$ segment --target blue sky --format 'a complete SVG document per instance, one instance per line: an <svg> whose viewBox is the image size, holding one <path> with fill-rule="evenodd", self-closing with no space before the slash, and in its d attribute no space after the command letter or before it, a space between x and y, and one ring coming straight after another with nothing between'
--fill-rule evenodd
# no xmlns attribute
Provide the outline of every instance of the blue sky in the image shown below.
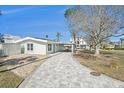
<svg viewBox="0 0 124 93"><path fill-rule="evenodd" d="M47 6L43 5L41 6L0 6L0 10L4 13L2 14L4 15L0 16L0 33L7 34L17 35L20 36L24 37L29 36L36 37L40 37L44 38L46 34L47 36L48 34L49 39L55 39L56 37L56 32L61 32L62 36L62 38L61 36L62 41L69 41L70 39L70 34L68 30L66 19L64 17L64 11L67 9L73 7L71 6Z"/></svg>
<svg viewBox="0 0 124 93"><path fill-rule="evenodd" d="M56 32L60 32L62 35L61 40L65 42L66 42L70 40L70 32L68 30L66 19L64 17L64 11L69 8L70 8L74 6L53 6L55 5L49 6L44 6L46 5L38 6L22 6L24 5L18 6L2 6L1 4L0 9L3 13L3 14L4 15L0 16L0 33L6 34L10 34L19 36L24 37L29 36L36 37L40 37L44 38L46 34L47 36L48 34L49 39L56 39ZM112 41L119 41L120 37L118 38L112 38Z"/></svg>

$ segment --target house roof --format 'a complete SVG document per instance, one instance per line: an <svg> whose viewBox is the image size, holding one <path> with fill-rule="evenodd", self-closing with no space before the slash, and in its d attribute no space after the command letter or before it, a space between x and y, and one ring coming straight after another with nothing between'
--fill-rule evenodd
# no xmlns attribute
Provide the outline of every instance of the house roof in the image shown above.
<svg viewBox="0 0 124 93"><path fill-rule="evenodd" d="M22 42L26 40L32 40L36 41L47 42L46 40L33 38L31 37L27 37L16 41L16 43Z"/></svg>
<svg viewBox="0 0 124 93"><path fill-rule="evenodd" d="M55 41L50 39L44 38L34 37L32 38L39 39L51 41Z"/></svg>
<svg viewBox="0 0 124 93"><path fill-rule="evenodd" d="M21 39L16 41L16 43L18 43L29 40L40 42L47 43L59 43L61 42L57 42L50 40L39 38L26 37L26 38Z"/></svg>
<svg viewBox="0 0 124 93"><path fill-rule="evenodd" d="M36 42L49 43L59 44L66 45L71 45L73 43L66 43L58 42L46 39L41 38L37 38L27 37L16 41L15 43L19 43L29 40L36 41Z"/></svg>
<svg viewBox="0 0 124 93"><path fill-rule="evenodd" d="M12 35L6 34L3 35L4 39L17 39L15 40L21 39L21 37Z"/></svg>

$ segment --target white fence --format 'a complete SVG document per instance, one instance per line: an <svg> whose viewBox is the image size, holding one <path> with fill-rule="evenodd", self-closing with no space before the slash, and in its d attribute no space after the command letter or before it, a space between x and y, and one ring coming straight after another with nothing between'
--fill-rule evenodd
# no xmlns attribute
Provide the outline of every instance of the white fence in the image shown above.
<svg viewBox="0 0 124 93"><path fill-rule="evenodd" d="M2 43L2 48L0 50L0 56L6 56L20 54L21 52L21 50L20 45L19 45L12 43L4 43L3 45Z"/></svg>
<svg viewBox="0 0 124 93"><path fill-rule="evenodd" d="M0 49L0 56L4 56L4 50Z"/></svg>

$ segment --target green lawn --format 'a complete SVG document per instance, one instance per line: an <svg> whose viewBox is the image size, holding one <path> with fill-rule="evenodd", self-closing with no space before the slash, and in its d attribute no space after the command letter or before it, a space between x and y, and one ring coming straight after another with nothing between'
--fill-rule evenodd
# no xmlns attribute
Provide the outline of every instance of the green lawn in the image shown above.
<svg viewBox="0 0 124 93"><path fill-rule="evenodd" d="M124 81L124 50L102 50L101 53L101 58L95 59L97 60L89 59L84 59L83 57L79 56L74 56L81 64L86 66L94 70L102 73L114 78L119 80ZM118 68L119 69L111 69L109 63L112 62L113 62L117 64Z"/></svg>
<svg viewBox="0 0 124 93"><path fill-rule="evenodd" d="M5 71L7 72L1 72L0 75L0 88L15 88L20 84L23 79L20 77L9 71Z"/></svg>

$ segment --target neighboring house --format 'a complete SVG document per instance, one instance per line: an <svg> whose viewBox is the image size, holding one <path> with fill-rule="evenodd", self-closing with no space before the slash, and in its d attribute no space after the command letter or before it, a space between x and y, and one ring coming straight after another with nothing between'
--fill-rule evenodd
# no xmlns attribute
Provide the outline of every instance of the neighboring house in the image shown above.
<svg viewBox="0 0 124 93"><path fill-rule="evenodd" d="M121 40L121 48L124 48L124 38L119 39Z"/></svg>
<svg viewBox="0 0 124 93"><path fill-rule="evenodd" d="M119 40L118 42L110 42L105 44L104 48L121 48L121 44Z"/></svg>
<svg viewBox="0 0 124 93"><path fill-rule="evenodd" d="M89 49L89 46L84 39L85 38L80 37L76 37L75 41L75 45L76 49ZM70 40L72 44L73 41L74 40Z"/></svg>
<svg viewBox="0 0 124 93"><path fill-rule="evenodd" d="M1 43L0 46L0 56L12 55L19 54L21 53L19 49L20 46L14 42L18 41L16 40L22 39L20 37L16 36L9 35L5 34L3 37L4 43Z"/></svg>
<svg viewBox="0 0 124 93"><path fill-rule="evenodd" d="M121 48L121 42L119 41L117 42L115 42L115 48Z"/></svg>
<svg viewBox="0 0 124 93"><path fill-rule="evenodd" d="M2 45L1 43L0 55L3 56L16 55L21 53L20 49L20 45L19 45L15 43L3 43Z"/></svg>
<svg viewBox="0 0 124 93"><path fill-rule="evenodd" d="M114 45L110 43L106 44L107 45L103 48L115 48L115 45Z"/></svg>
<svg viewBox="0 0 124 93"><path fill-rule="evenodd" d="M16 43L14 42L18 40L21 39L19 36L15 36L6 34L5 33L3 37L4 39L4 43Z"/></svg>

